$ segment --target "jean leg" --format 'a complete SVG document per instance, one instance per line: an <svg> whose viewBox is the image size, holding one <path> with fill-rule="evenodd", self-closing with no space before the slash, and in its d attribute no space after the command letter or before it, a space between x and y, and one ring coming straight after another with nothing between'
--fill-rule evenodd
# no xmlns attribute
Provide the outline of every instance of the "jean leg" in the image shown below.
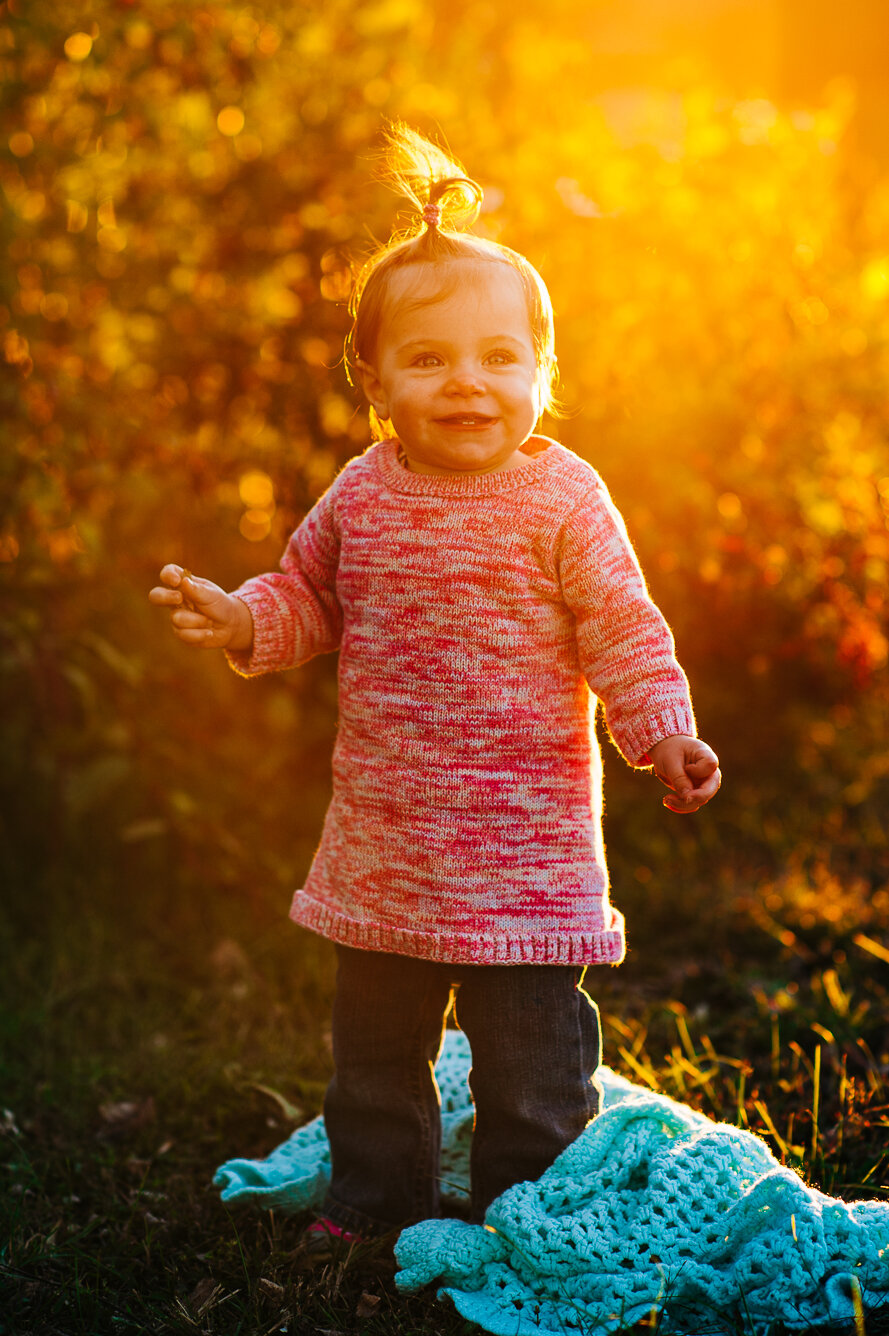
<svg viewBox="0 0 889 1336"><path fill-rule="evenodd" d="M584 969L570 966L511 965L463 967L458 975L457 1016L472 1048L471 1088L476 1110L471 1157L472 1221L481 1222L491 1201L515 1183L538 1178L598 1112L600 1102L596 1074L601 1058L601 1035L598 1008L582 987Z"/></svg>
<svg viewBox="0 0 889 1336"><path fill-rule="evenodd" d="M338 968L332 1027L334 1072L324 1100L324 1118L331 1146L332 1179L322 1211L339 1225L371 1235L439 1214L440 1098L432 1069L443 1042L444 1020L451 994L450 977L442 965L406 957L337 946Z"/></svg>

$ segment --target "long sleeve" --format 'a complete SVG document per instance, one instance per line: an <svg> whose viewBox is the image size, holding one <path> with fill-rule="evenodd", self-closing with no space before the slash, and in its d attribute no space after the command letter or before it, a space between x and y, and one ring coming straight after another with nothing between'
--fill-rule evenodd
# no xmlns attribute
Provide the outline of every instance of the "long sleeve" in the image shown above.
<svg viewBox="0 0 889 1336"><path fill-rule="evenodd" d="M343 620L336 589L340 544L336 515L336 489L334 484L320 499L290 538L280 564L281 572L261 575L247 581L233 592L250 609L254 626L254 639L250 651L230 652L227 657L234 670L246 677L298 666L315 655L336 650L341 640Z"/></svg>
<svg viewBox="0 0 889 1336"><path fill-rule="evenodd" d="M664 737L679 734L696 735L687 680L675 657L673 639L665 619L651 599L624 524L604 485L599 480L566 522L560 563L563 594L576 619L578 652L582 671L595 695L603 702L609 734L631 765L648 764L647 750Z"/></svg>

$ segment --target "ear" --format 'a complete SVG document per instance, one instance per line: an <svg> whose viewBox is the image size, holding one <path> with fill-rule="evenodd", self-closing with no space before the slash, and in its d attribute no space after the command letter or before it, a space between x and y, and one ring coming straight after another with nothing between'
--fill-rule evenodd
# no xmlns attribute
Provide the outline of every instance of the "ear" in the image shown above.
<svg viewBox="0 0 889 1336"><path fill-rule="evenodd" d="M376 412L379 419L383 422L389 420L389 413L388 400L376 369L364 360L358 359L356 363L356 368L364 395Z"/></svg>
<svg viewBox="0 0 889 1336"><path fill-rule="evenodd" d="M548 407L552 410L554 397L559 380L558 360L554 355L544 368L539 369L536 389L538 412L538 421L542 419Z"/></svg>
<svg viewBox="0 0 889 1336"><path fill-rule="evenodd" d="M536 422L535 427L538 427L543 417L545 398L546 398L541 371L538 369L537 377L534 386L534 402L536 413Z"/></svg>

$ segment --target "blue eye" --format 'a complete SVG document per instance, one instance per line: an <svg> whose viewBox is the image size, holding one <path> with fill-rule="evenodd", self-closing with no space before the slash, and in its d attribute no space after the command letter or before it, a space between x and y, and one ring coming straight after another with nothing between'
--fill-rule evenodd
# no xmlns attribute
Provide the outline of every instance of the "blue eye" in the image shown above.
<svg viewBox="0 0 889 1336"><path fill-rule="evenodd" d="M413 359L411 365L422 368L429 368L441 365L441 359L438 355L431 353L424 353Z"/></svg>
<svg viewBox="0 0 889 1336"><path fill-rule="evenodd" d="M507 364L515 362L517 360L514 354L506 350L496 350L488 355L486 361L490 363L498 364Z"/></svg>

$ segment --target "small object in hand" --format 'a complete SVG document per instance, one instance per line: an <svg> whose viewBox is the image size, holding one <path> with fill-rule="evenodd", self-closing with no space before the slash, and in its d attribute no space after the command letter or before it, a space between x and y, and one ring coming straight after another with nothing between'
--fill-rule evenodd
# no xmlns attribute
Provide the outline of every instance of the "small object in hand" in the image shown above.
<svg viewBox="0 0 889 1336"><path fill-rule="evenodd" d="M182 597L182 606L189 611L197 611L195 604L183 594ZM180 578L180 592L183 580L192 578L192 572L187 568L182 568L182 572Z"/></svg>

